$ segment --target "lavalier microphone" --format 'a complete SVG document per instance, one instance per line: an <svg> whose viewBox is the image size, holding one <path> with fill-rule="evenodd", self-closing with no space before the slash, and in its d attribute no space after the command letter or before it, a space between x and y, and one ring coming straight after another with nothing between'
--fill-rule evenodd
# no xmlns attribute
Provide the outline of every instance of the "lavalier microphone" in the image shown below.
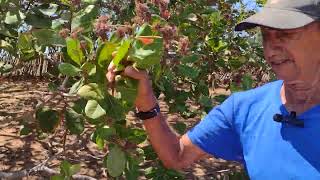
<svg viewBox="0 0 320 180"><path fill-rule="evenodd" d="M299 127L303 128L304 126L304 122L298 119L297 120L296 114L297 113L293 111L289 114L291 115L285 116L280 114L276 114L273 116L273 120L277 122L285 123Z"/></svg>

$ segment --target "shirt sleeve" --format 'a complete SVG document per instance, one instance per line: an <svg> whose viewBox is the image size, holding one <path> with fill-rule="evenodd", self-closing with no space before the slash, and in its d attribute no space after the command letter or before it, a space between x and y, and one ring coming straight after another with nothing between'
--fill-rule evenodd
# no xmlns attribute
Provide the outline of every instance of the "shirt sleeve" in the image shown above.
<svg viewBox="0 0 320 180"><path fill-rule="evenodd" d="M220 105L212 109L206 117L197 124L197 125L187 132L188 136L192 142L204 151L212 155L217 158L221 158L227 160L243 162L243 158L242 147L239 136L236 131L233 127L232 122L234 122L234 116L233 112L234 102L234 96L232 95L227 99Z"/></svg>

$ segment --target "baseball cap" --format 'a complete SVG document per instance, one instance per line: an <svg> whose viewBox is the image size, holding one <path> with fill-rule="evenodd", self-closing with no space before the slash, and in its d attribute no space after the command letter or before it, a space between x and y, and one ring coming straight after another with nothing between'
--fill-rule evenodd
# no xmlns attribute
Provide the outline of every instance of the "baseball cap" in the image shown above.
<svg viewBox="0 0 320 180"><path fill-rule="evenodd" d="M301 27L320 19L320 0L268 0L265 6L261 10L261 11L253 15L236 25L235 30L240 31L256 27L257 26L264 26L272 28L281 29L293 29Z"/></svg>

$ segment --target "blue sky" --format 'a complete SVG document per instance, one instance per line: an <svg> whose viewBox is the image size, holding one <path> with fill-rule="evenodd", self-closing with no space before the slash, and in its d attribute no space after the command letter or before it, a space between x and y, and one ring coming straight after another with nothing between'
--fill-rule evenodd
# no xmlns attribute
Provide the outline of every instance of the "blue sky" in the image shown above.
<svg viewBox="0 0 320 180"><path fill-rule="evenodd" d="M250 9L256 9L257 8L256 3L256 1L254 0L243 0L244 4L246 4L247 8Z"/></svg>

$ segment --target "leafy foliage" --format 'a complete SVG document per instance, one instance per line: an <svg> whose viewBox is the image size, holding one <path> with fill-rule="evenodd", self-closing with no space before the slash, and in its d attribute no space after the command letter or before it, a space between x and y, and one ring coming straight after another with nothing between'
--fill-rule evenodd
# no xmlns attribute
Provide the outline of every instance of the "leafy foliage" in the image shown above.
<svg viewBox="0 0 320 180"><path fill-rule="evenodd" d="M239 0L218 0L214 1L200 0L138 0L134 1L94 0L61 0L57 1L49 0L44 1L32 0L0 0L0 50L22 61L31 61L37 58L47 59L55 62L52 68L57 71L47 73L56 78L66 77L66 82L61 81L61 86L50 84L51 92L78 98L72 102L67 102L61 110L54 107L38 107L36 113L37 125L39 131L50 133L54 132L58 125L64 125L66 130L72 134L81 134L84 130L86 123L94 125L95 130L91 137L92 141L98 145L99 149L110 148L104 162L110 176L115 177L124 176L128 179L136 179L141 175L139 170L143 159L157 161L156 155L150 145L141 149L136 146L146 141L146 134L143 129L127 126L125 116L134 106L138 82L119 75L115 84L107 83L105 76L108 67L111 62L116 65L119 74L128 66L149 71L157 95L163 94L171 112L177 112L184 117L193 117L209 111L215 103L220 103L227 97L223 96L213 97L209 92L209 86L217 84L213 77L228 72L232 78L227 78L222 82L232 91L246 90L254 87L256 79L252 78L250 74L240 69L248 63L251 67L268 68L262 64L262 53L259 41L259 35L254 30L247 33L235 33L233 29L234 25L250 15L252 11L247 10L243 2ZM172 170L165 169L160 163L156 163L160 166L147 169L146 177L156 179L183 179L182 175ZM64 161L61 165L61 176L55 178L69 178L78 170L78 166L74 166ZM0 62L0 75L15 69L13 65ZM182 121L173 125L179 134L186 133L186 126ZM200 108L195 111L187 106L188 101L195 102ZM21 136L31 133L30 128L26 125L21 131ZM259 6L266 1L257 1ZM47 52L54 49L53 55Z"/></svg>

